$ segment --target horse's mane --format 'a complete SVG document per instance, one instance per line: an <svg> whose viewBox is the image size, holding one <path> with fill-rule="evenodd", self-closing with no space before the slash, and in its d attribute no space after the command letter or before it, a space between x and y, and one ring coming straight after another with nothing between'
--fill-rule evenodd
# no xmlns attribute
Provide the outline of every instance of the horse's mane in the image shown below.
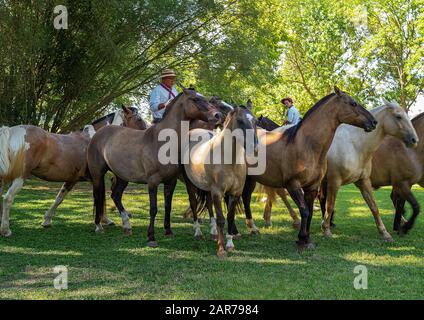
<svg viewBox="0 0 424 320"><path fill-rule="evenodd" d="M162 117L162 120L164 120L166 116L170 113L170 111L175 104L178 99L182 96L183 92L180 92L171 102L165 109L165 111Z"/></svg>
<svg viewBox="0 0 424 320"><path fill-rule="evenodd" d="M275 122L269 118L265 116L261 115L259 119L258 117L258 120L263 121L268 124L276 127L276 128L281 126L279 125ZM258 125L259 126L261 127L261 126L259 122ZM262 127L264 129L266 128L264 128Z"/></svg>
<svg viewBox="0 0 424 320"><path fill-rule="evenodd" d="M419 114L412 119L411 122L413 122L413 123L420 120L424 117L424 112L423 112Z"/></svg>
<svg viewBox="0 0 424 320"><path fill-rule="evenodd" d="M304 122L323 105L331 98L335 96L336 95L335 93L331 93L320 100L312 107L308 110L302 119L298 124L291 127L284 131L284 134L287 138L287 143L293 143L298 131L301 127Z"/></svg>

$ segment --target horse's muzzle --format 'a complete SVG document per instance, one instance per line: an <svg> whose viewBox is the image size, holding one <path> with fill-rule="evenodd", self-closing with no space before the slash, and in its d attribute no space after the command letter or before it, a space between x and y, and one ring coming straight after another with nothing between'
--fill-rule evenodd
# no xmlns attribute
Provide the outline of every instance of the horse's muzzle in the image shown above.
<svg viewBox="0 0 424 320"><path fill-rule="evenodd" d="M409 148L416 148L418 144L419 140L420 139L416 136L410 133L406 135L405 141L405 145Z"/></svg>
<svg viewBox="0 0 424 320"><path fill-rule="evenodd" d="M377 119L376 121L375 119L370 121L365 125L364 129L366 132L370 132L376 129L377 123L378 125Z"/></svg>

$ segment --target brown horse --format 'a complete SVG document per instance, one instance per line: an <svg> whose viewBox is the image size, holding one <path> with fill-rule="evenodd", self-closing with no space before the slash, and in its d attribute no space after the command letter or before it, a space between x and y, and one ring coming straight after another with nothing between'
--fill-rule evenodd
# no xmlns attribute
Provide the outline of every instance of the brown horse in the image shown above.
<svg viewBox="0 0 424 320"><path fill-rule="evenodd" d="M374 117L362 106L346 93L335 87L335 93L330 94L322 99L306 113L302 121L297 125L287 129L283 133L277 132L267 132L263 130L258 130L259 141L266 146L266 171L262 174L248 177L243 194L243 200L248 221L252 217L250 207L251 196L256 182L275 188L286 188L301 212L301 225L297 243L299 248L308 247L313 247L310 238L309 232L312 216L314 199L316 198L321 181L326 171L326 156L336 131L340 124L345 123L360 127L368 131L374 130L377 123Z"/></svg>
<svg viewBox="0 0 424 320"><path fill-rule="evenodd" d="M224 124L223 130L218 133L200 129L190 130L190 143L185 152L190 160L189 164L185 164L186 183L192 211L196 238L203 236L197 218L197 208L207 206L211 199L217 215L218 235L218 257L226 257L226 252L224 246L224 228L225 220L221 205L223 198L227 197L229 233L231 229L230 223L234 220L236 204L239 203L247 173L247 165L245 159L246 150L254 151L257 145L256 128L256 120L247 108L237 107L229 113ZM230 250L234 249L231 235L228 235L226 249ZM251 130L255 135L248 141L246 134L247 130ZM202 137L201 143L196 142ZM250 147L246 146L250 141ZM199 205L197 199L201 200Z"/></svg>
<svg viewBox="0 0 424 320"><path fill-rule="evenodd" d="M0 234L9 237L12 233L9 226L9 212L16 194L21 190L26 179L33 175L47 181L60 182L66 181L58 197L62 198L78 181L91 180L87 170L86 151L90 138L90 134L103 124L116 121L117 117L110 115L88 127L88 130L83 130L66 135L49 133L38 127L27 125L23 125L12 127L1 127L0 132L0 181L2 186L11 185L4 197L3 204ZM123 114L119 113L120 121L128 126L139 127L142 123L134 110L124 107Z"/></svg>
<svg viewBox="0 0 424 320"><path fill-rule="evenodd" d="M330 227L331 217L334 213L334 207L338 190L343 185L354 183L360 190L363 197L370 209L372 213L379 232L385 241L392 241L392 237L387 231L381 219L377 205L373 196L371 180L370 179L373 155L383 140L385 136L391 136L395 137L410 147L416 146L418 139L414 128L405 111L396 104L387 102L382 106L374 109L370 111L378 122L377 128L371 133L365 134L357 128L351 126L343 125L339 127L327 155L327 172L321 188L322 190L320 199L322 209L326 207L324 219L322 226L326 237L332 237Z"/></svg>
<svg viewBox="0 0 424 320"><path fill-rule="evenodd" d="M95 222L96 226L96 232L101 232L103 228L100 223L101 219L104 215L105 195L104 176L107 171L111 171L124 181L148 184L150 202L150 224L148 230L148 246L157 246L154 234L154 224L157 211L157 188L160 183L164 183L165 203L165 235L172 235L170 219L173 192L180 172L180 152L182 135L181 127L183 122L198 119L212 123L218 123L221 119L221 115L204 97L199 95L193 90L184 89L167 107L162 121L143 131L139 131L121 127L109 126L99 130L90 143L88 149L88 165L93 181L93 191L96 214ZM164 148L172 144L171 157L175 155L172 151L177 152L177 162L164 163L161 152ZM126 212L121 212L125 233L131 233L131 226ZM173 134L178 141L163 141L168 133Z"/></svg>
<svg viewBox="0 0 424 320"><path fill-rule="evenodd" d="M414 222L420 211L419 205L411 190L412 185L417 184L424 188L424 112L414 118L412 122L419 139L418 145L416 149L407 148L404 143L392 137L386 137L374 155L372 161L371 182L374 188L378 188L384 186L393 186L391 197L396 211L394 222L394 230L401 234L407 233L413 226ZM406 201L412 206L413 213L410 219L401 226L401 222L405 211L404 206Z"/></svg>

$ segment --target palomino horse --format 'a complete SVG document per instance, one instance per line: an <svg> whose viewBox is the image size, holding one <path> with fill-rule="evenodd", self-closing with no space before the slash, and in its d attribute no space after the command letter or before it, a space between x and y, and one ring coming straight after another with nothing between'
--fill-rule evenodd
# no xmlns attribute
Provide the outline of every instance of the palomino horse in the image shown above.
<svg viewBox="0 0 424 320"><path fill-rule="evenodd" d="M52 214L67 192L79 181L90 180L87 168L86 151L90 138L90 134L103 123L111 121L113 123L112 116L106 116L102 121L96 121L94 125L88 127L88 131L84 130L66 135L49 133L38 127L26 125L11 127L4 127L0 129L0 180L2 185L11 184L4 198L0 234L4 236L10 236L9 217L10 208L16 195L22 188L26 179L33 175L47 181L61 182L66 181L59 194L54 205L46 214L45 226L47 226ZM142 121L136 115L135 110L124 108L123 116L119 114L120 122L136 128L142 126ZM116 121L117 117L113 117Z"/></svg>
<svg viewBox="0 0 424 320"><path fill-rule="evenodd" d="M340 124L345 123L360 127L368 131L375 129L377 123L374 117L362 106L346 93L335 87L335 93L330 94L322 99L306 113L302 121L298 124L287 129L283 132L269 132L258 129L258 135L260 142L266 146L266 170L262 175L248 176L243 193L243 199L247 220L252 219L250 207L251 195L255 187L256 182L275 188L286 188L301 212L301 224L297 244L300 249L306 247L313 247L310 238L309 230L312 217L314 199L316 198L321 181L326 171L326 157L337 128Z"/></svg>
<svg viewBox="0 0 424 320"><path fill-rule="evenodd" d="M216 133L200 129L190 130L190 143L184 154L190 158L189 164L183 165L187 176L186 183L192 210L196 239L202 236L197 216L197 209L206 205L212 200L216 213L218 230L218 257L226 257L226 252L224 246L224 229L225 221L221 204L223 199L227 196L228 218L228 228L230 234L231 228L230 223L234 221L236 206L240 201L247 173L247 165L245 159L246 151L253 152L257 145L256 128L256 120L252 115L249 110L241 107L237 107L227 115L222 132ZM228 236L227 250L234 249L232 237ZM251 130L253 134L248 142L247 130Z"/></svg>
<svg viewBox="0 0 424 320"><path fill-rule="evenodd" d="M417 133L419 140L417 148L407 148L404 143L392 137L386 137L381 144L375 153L372 160L371 183L374 188L392 185L393 187L391 197L396 210L394 222L394 230L401 234L406 234L412 227L416 218L420 211L419 205L411 190L412 185L417 183L424 188L424 112L414 118L411 122ZM404 206L407 200L412 207L413 213L411 218L402 225L401 224L405 210Z"/></svg>
<svg viewBox="0 0 424 320"><path fill-rule="evenodd" d="M173 194L180 170L181 159L180 155L181 145L182 134L181 129L183 122L198 119L208 122L217 123L221 120L221 115L204 97L199 95L193 90L184 89L167 107L162 121L143 131L134 130L122 127L110 126L100 129L90 143L88 149L88 165L93 181L93 191L96 214L95 222L96 226L96 232L101 232L103 229L100 223L101 219L104 215L105 195L104 175L110 170L121 179L131 182L148 184L150 202L150 224L148 230L148 246L157 246L154 234L154 224L157 211L157 191L159 183L164 183L165 203L165 235L172 235L170 217ZM172 143L171 157L177 156L176 163L162 159L160 151ZM124 232L131 233L131 226L128 216L124 210L121 214ZM178 141L164 141L168 134L173 134Z"/></svg>
<svg viewBox="0 0 424 320"><path fill-rule="evenodd" d="M372 185L370 179L373 155L387 134L403 141L407 146L412 147L417 145L418 138L414 129L405 111L396 104L386 102L384 106L376 108L370 111L378 122L377 128L372 133L366 134L357 128L347 125L343 125L338 128L332 144L327 155L327 173L322 183L322 190L320 200L322 209L326 208L322 228L326 237L332 237L330 226L331 218L333 212L338 190L343 185L354 183L359 188L364 199L372 212L378 231L382 234L384 241L393 241L392 237L387 231L380 217L377 205L373 196Z"/></svg>

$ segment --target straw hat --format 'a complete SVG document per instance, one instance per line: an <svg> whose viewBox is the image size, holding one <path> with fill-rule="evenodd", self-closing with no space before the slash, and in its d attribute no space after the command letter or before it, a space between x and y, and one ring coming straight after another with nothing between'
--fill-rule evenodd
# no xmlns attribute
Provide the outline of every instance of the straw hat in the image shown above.
<svg viewBox="0 0 424 320"><path fill-rule="evenodd" d="M175 70L170 69L166 69L161 72L160 79L168 77L175 77L177 76L174 71Z"/></svg>

